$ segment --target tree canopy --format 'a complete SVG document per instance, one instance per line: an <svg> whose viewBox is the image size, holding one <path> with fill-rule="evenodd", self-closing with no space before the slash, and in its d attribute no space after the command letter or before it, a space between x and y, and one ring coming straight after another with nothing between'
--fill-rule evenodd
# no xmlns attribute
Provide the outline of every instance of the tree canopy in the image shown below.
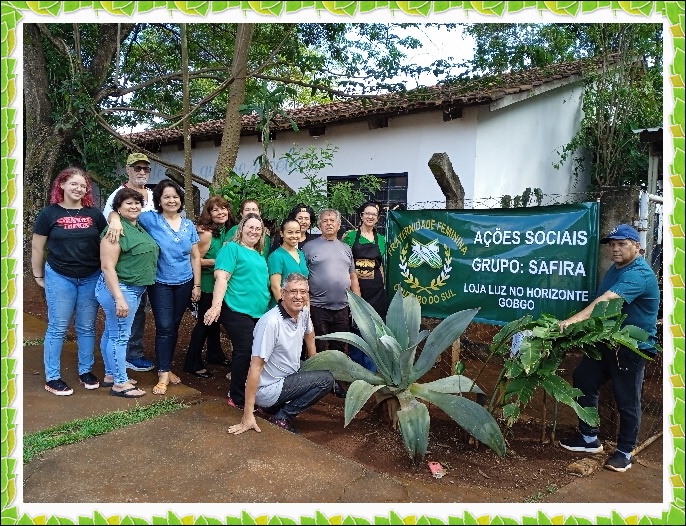
<svg viewBox="0 0 686 526"><path fill-rule="evenodd" d="M645 181L647 170L647 157L641 150L638 138L632 130L662 126L662 67L663 45L661 24L597 24L469 24L465 31L476 40L475 56L466 75L499 74L584 58L599 60L587 72L584 79L583 107L584 115L579 132L569 144L559 146L560 162L554 166L567 162L574 162L574 173L579 174L590 169L593 186L639 184Z"/></svg>

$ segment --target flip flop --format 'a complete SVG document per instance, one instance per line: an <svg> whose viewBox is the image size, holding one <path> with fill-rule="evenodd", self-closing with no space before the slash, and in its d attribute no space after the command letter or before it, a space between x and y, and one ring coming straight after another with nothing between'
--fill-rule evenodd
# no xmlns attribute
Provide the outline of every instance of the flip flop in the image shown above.
<svg viewBox="0 0 686 526"><path fill-rule="evenodd" d="M111 382L103 380L100 384L101 387L111 387L114 385L114 381L111 381ZM133 379L129 379L128 382L129 383L133 385L137 385L137 381Z"/></svg>
<svg viewBox="0 0 686 526"><path fill-rule="evenodd" d="M144 396L145 392L140 390L136 387L130 387L132 388L125 389L121 391L116 391L113 389L110 390L110 396L116 396L126 398L138 398ZM131 391L141 391L142 394L132 394Z"/></svg>

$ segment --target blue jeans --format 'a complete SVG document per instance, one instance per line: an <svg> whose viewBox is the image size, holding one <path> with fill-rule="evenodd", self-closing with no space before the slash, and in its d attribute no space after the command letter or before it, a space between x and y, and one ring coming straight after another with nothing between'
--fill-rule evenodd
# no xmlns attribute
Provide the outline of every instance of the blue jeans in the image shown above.
<svg viewBox="0 0 686 526"><path fill-rule="evenodd" d="M193 286L193 278L184 283L177 285L171 285L160 283L156 283L148 287L148 295L156 325L155 348L158 372L169 372L178 339L178 332L181 321L190 299Z"/></svg>
<svg viewBox="0 0 686 526"><path fill-rule="evenodd" d="M48 314L48 324L44 342L44 361L46 381L52 381L60 378L60 366L61 354L65 336L72 317L74 315L74 326L77 338L78 354L78 374L80 375L91 371L94 361L95 329L95 321L98 307L98 303L95 297L95 285L101 273L100 269L86 278L71 278L54 271L46 262L45 269L45 290Z"/></svg>
<svg viewBox="0 0 686 526"><path fill-rule="evenodd" d="M131 328L131 333L126 352L126 360L130 362L136 359L140 359L144 358L144 345L143 343L145 330L146 314L145 309L148 302L146 292L144 292L140 299L139 305L136 311Z"/></svg>
<svg viewBox="0 0 686 526"><path fill-rule="evenodd" d="M145 290L145 286L128 285L120 282L120 289L129 307L129 313L126 318L116 317L116 310L115 299L105 283L104 276L101 276L96 285L95 293L97 300L102 307L105 314L105 327L102 337L100 346L105 368L105 374L113 376L115 384L125 384L128 380L126 369L126 351L131 333L131 328L141 297Z"/></svg>
<svg viewBox="0 0 686 526"><path fill-rule="evenodd" d="M328 371L318 370L320 371L308 371L295 373L285 377L281 393L276 404L266 409L266 412L274 414L276 419L282 419L291 420L316 403L328 393L332 391L335 381L333 375Z"/></svg>
<svg viewBox="0 0 686 526"><path fill-rule="evenodd" d="M598 407L599 393L602 385L611 379L613 386L613 393L620 419L617 441L617 448L624 452L629 453L636 447L641 419L641 396L646 360L627 348L621 347L616 351L603 346L601 360L596 360L583 356L573 375L573 385L582 391L584 395L577 398L577 402L583 407ZM578 428L582 434L591 436L599 434L599 428L590 426L580 419Z"/></svg>

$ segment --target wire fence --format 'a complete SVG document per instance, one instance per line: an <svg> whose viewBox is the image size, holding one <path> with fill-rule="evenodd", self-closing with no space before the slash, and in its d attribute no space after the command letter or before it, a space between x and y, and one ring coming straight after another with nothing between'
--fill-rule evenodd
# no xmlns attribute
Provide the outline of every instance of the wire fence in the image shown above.
<svg viewBox="0 0 686 526"><path fill-rule="evenodd" d="M636 223L638 219L638 189L610 189L602 191L567 194L552 194L531 198L528 206L547 206L596 201L601 202L601 233L606 232L619 222ZM501 327L473 322L460 339L459 358L466 367L464 374L472 379L480 372L478 384L491 397L503 365L503 358L493 357L489 359L489 345ZM522 412L521 419L540 425L542 440L548 440L576 428L578 420L573 410L564 404L557 404L540 389L534 396L531 402ZM643 414L639 437L639 445L661 432L663 424L662 354L660 352L654 361L648 362L644 378L642 402ZM645 256L656 274L662 296L663 284L662 261L662 209L659 203L650 202L648 209ZM610 382L601 388L599 409L600 421L600 439L614 443L618 433L619 416L615 406ZM572 374L582 353L568 353L557 372L564 380L572 384ZM504 198L490 197L485 199L465 200L465 209L489 209L502 208ZM456 353L444 352L436 366L441 377L454 374L453 367ZM407 210L444 209L445 201L428 201L408 204ZM658 319L658 343L661 347L663 342L662 325L662 299ZM423 325L429 329L441 320L423 319ZM603 213L604 209L611 210L609 216ZM609 259L604 269L609 268Z"/></svg>

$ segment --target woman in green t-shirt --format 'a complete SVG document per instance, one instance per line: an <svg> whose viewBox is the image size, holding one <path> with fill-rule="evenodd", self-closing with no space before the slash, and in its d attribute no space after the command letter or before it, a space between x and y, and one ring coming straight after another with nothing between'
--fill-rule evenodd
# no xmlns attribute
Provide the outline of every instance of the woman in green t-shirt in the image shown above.
<svg viewBox="0 0 686 526"><path fill-rule="evenodd" d="M100 247L100 254L102 273L96 285L95 296L105 312L105 328L100 345L105 367L105 377L101 385L111 387L110 395L128 398L138 398L146 393L135 386L136 381L129 379L126 370L126 351L131 332L131 328L141 297L147 286L154 284L159 253L159 247L152 237L138 224L138 218L141 212L143 196L133 188L122 188L113 198L113 209L120 215L123 234L117 243L112 243L104 237L108 230L103 231Z"/></svg>
<svg viewBox="0 0 686 526"><path fill-rule="evenodd" d="M272 307L281 299L282 283L286 276L294 272L302 274L307 279L309 275L309 271L306 264L306 259L303 253L298 247L301 236L300 224L294 219L286 219L281 223L280 236L283 239L281 245L269 255L267 262L272 299L269 306Z"/></svg>
<svg viewBox="0 0 686 526"><path fill-rule="evenodd" d="M264 225L259 215L248 212L239 223L234 240L226 244L219 252L215 261L215 284L211 306L207 311L204 318L205 324L210 325L218 319L227 332L232 344L231 383L228 402L230 406L243 407L245 400L245 385L251 359L254 326L259 318L266 312L270 297L267 264L262 254L264 247Z"/></svg>
<svg viewBox="0 0 686 526"><path fill-rule="evenodd" d="M239 208L239 220L244 218L248 214L255 214L261 217L261 213L260 206L257 200L251 199L247 199L242 201ZM264 247L260 250L266 261L269 251L271 239L265 227L264 238ZM238 225L231 227L228 233L229 239L234 239L237 231Z"/></svg>
<svg viewBox="0 0 686 526"><path fill-rule="evenodd" d="M206 201L196 224L199 237L198 249L201 257L201 295L198 303L197 322L191 334L184 364L184 371L202 378L209 378L213 375L206 369L202 359L202 350L207 340L207 363L230 367L230 361L225 356L220 344L220 324L216 322L208 326L204 322L204 315L211 305L214 286L215 282L214 273L215 260L221 248L230 241L229 229L236 223L229 203L222 196L213 196Z"/></svg>

